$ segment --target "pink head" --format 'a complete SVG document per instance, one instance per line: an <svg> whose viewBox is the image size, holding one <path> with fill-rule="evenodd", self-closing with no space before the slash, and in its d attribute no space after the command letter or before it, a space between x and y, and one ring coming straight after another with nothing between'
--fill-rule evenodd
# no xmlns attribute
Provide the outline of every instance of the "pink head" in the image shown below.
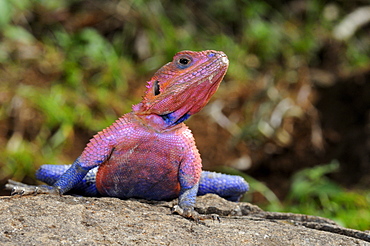
<svg viewBox="0 0 370 246"><path fill-rule="evenodd" d="M182 122L190 116L200 111L208 102L211 96L215 93L227 70L229 62L227 56L221 51L206 50L201 52L185 51L178 52L174 57L172 62L169 62L157 71L148 83L146 92L141 103L133 106L133 111L138 115L158 115L162 117L168 125L173 125Z"/></svg>

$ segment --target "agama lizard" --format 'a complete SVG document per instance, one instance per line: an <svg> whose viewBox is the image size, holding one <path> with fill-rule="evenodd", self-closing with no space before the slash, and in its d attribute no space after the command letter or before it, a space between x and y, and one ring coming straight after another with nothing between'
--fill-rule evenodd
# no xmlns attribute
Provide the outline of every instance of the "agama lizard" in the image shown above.
<svg viewBox="0 0 370 246"><path fill-rule="evenodd" d="M180 199L174 210L186 218L201 219L206 217L195 212L194 207L197 195L213 193L232 201L237 201L249 188L247 183L242 177L211 172L202 171L201 159L190 130L183 122L204 107L218 88L227 70L229 62L224 52L209 50L199 52L183 51L176 54L172 60L157 71L148 83L143 101L132 107L132 112L125 114L109 127L96 134L90 141L80 156L76 159L72 165L42 165L36 173L36 178L50 185L30 186L10 180L6 187L12 190L12 194L24 194L47 193L64 194L69 191L88 196L108 196L122 198L141 198L149 200L165 200Z"/></svg>

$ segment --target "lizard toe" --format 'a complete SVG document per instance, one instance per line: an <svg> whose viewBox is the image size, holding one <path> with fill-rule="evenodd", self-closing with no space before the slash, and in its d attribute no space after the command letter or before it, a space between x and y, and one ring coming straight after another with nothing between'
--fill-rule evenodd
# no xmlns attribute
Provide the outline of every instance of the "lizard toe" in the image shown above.
<svg viewBox="0 0 370 246"><path fill-rule="evenodd" d="M48 186L44 185L38 186L23 184L23 183L12 180L8 180L8 182L5 186L6 191L7 190L11 190L11 194L12 196L16 195L20 195L21 196L26 195L47 194L60 194L59 189L56 187Z"/></svg>
<svg viewBox="0 0 370 246"><path fill-rule="evenodd" d="M218 220L216 221L221 222L219 215L215 214L200 214L197 212L192 208L181 208L180 206L176 205L172 208L172 213L176 213L180 215L185 218L191 219L197 222L198 222L201 220L205 220L212 219L213 221Z"/></svg>

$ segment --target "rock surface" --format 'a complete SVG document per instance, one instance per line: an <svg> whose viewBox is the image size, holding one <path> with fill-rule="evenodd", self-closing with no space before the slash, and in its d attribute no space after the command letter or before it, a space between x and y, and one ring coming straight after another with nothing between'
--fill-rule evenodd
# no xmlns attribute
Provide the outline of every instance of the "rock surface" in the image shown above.
<svg viewBox="0 0 370 246"><path fill-rule="evenodd" d="M135 244L144 245L308 245L370 245L370 234L341 227L327 219L311 216L265 212L255 206L248 203L232 203L213 195L209 195L197 198L197 210L202 213L217 213L221 215L221 223L216 221L208 220L197 223L183 218L178 215L171 214L171 207L177 202L152 202L136 200L122 200L115 198L97 198L65 196L39 195L19 197L0 197L0 245L131 245Z"/></svg>

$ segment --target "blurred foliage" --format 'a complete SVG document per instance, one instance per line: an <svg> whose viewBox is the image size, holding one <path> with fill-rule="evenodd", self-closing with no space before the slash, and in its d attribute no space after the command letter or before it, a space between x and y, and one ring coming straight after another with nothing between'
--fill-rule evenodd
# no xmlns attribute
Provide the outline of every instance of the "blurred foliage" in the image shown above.
<svg viewBox="0 0 370 246"><path fill-rule="evenodd" d="M370 200L370 191L348 191L338 185L329 179L326 175L338 170L340 164L336 161L332 161L330 164L302 170L294 175L290 193L282 208L280 204L271 203L265 208L276 211L289 212L313 215L320 216L332 219L343 226L351 228L356 228L360 230L369 230L370 212L369 208Z"/></svg>
<svg viewBox="0 0 370 246"><path fill-rule="evenodd" d="M227 102L227 106L224 110L235 126L230 132L233 145L241 141L255 148L263 148L267 141L275 146L286 147L292 144L294 119L309 120L314 126L318 115L314 113L309 68L313 68L325 75L345 75L355 70L368 68L370 63L369 37L365 31L359 29L354 36L344 41L335 40L332 31L348 13L363 5L363 1L272 1L219 0L215 1L162 1L156 0L140 1L126 0L97 1L71 0L65 1L47 0L1 0L0 7L0 181L10 177L19 180L33 176L35 169L43 163L71 163L94 133L111 124L117 117L130 110L131 105L138 102L144 89L144 82L157 69L170 60L176 52L187 49L194 50L214 49L223 51L229 56L230 68L223 84L215 98ZM283 205L288 204L287 211L303 212L318 215L323 208L328 208L322 215L340 220L348 226L365 229L370 217L364 209L359 209L357 214L354 208L369 202L369 195L347 191L326 179L322 175L331 170L322 171L320 167L300 172L295 176L290 197ZM265 196L273 204L280 207L280 203L274 194L263 184L246 177L254 188ZM329 44L336 48L329 59L333 64L324 63L325 49ZM318 149L322 148L321 139L312 137L311 142ZM325 83L328 76L316 78L321 83ZM358 224L349 218L358 218ZM215 116L214 121L222 121Z"/></svg>
<svg viewBox="0 0 370 246"><path fill-rule="evenodd" d="M242 201L247 202L253 200L253 196L258 196L263 195L265 201L258 204L263 210L270 211L295 213L319 216L331 219L342 226L350 228L355 228L361 230L369 230L370 214L369 206L370 202L370 190L347 190L331 180L328 176L339 169L339 163L334 159L330 164L322 165L302 170L296 173L292 178L291 188L286 199L282 203L266 185L243 173L232 168L222 167L216 171L242 176L250 184L250 191L243 196Z"/></svg>

